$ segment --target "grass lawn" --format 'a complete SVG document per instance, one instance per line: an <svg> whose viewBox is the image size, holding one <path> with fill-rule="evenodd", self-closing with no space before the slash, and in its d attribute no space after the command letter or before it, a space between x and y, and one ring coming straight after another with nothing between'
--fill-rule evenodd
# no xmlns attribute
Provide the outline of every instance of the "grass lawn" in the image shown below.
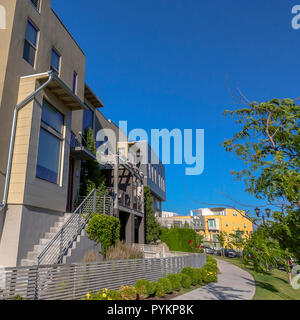
<svg viewBox="0 0 300 320"><path fill-rule="evenodd" d="M221 259L231 263L247 271L252 274L255 280L256 284L256 291L255 295L253 299L256 300L300 300L300 289L298 290L293 289L288 283L286 273L283 271L275 269L269 274L259 274L254 272L252 266L245 266L240 259L219 257L216 259Z"/></svg>

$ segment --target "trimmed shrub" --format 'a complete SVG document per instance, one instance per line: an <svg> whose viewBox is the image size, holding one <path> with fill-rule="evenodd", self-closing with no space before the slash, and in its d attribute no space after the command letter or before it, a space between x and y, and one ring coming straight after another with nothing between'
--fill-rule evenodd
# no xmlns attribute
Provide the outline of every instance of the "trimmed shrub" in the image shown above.
<svg viewBox="0 0 300 320"><path fill-rule="evenodd" d="M124 300L136 300L137 298L137 292L135 288L136 287L130 286L122 286L120 289L121 296L122 296Z"/></svg>
<svg viewBox="0 0 300 320"><path fill-rule="evenodd" d="M170 274L166 277L170 280L172 287L173 291L180 291L182 287L181 285L181 281L180 280L176 274Z"/></svg>
<svg viewBox="0 0 300 320"><path fill-rule="evenodd" d="M186 275L188 274L182 273L181 276L181 284L183 288L187 288L187 289L191 287L192 280L191 280L190 276Z"/></svg>
<svg viewBox="0 0 300 320"><path fill-rule="evenodd" d="M201 268L197 268L196 270L195 268L195 272L197 280L197 284L201 285L202 283L203 285L203 281L202 270Z"/></svg>
<svg viewBox="0 0 300 320"><path fill-rule="evenodd" d="M190 267L186 267L180 272L187 275L191 278L191 285L196 286L198 282L197 275L194 268Z"/></svg>
<svg viewBox="0 0 300 320"><path fill-rule="evenodd" d="M121 242L119 242L115 245L110 247L106 252L106 260L117 260L138 259L142 259L144 255L143 256L143 252L136 246L133 246L133 245Z"/></svg>
<svg viewBox="0 0 300 320"><path fill-rule="evenodd" d="M190 252L199 252L199 250L197 250L191 246L191 242L192 243L194 244L199 242L199 236L194 229L184 228L175 228L177 227L169 229L167 228L162 228L162 233L160 237L161 241L167 244L167 245L171 251Z"/></svg>
<svg viewBox="0 0 300 320"><path fill-rule="evenodd" d="M166 294L165 288L163 283L159 282L158 281L155 285L155 296L160 297L158 298L163 298Z"/></svg>
<svg viewBox="0 0 300 320"><path fill-rule="evenodd" d="M137 293L141 299L143 299L147 298L151 294L150 283L148 280L138 280L135 284L135 286Z"/></svg>
<svg viewBox="0 0 300 320"><path fill-rule="evenodd" d="M99 214L93 213L91 218L86 229L89 239L95 241L96 245L97 244L101 243L102 253L103 256L106 256L106 252L109 247L115 244L119 241L120 235L120 221L118 218L110 216L103 214Z"/></svg>
<svg viewBox="0 0 300 320"><path fill-rule="evenodd" d="M156 292L156 284L157 286L156 282L150 282L149 285L149 294L150 296L154 296Z"/></svg>
<svg viewBox="0 0 300 320"><path fill-rule="evenodd" d="M124 299L119 291L114 290L110 290L109 293L109 297L112 298L110 299L115 301L120 300L124 300Z"/></svg>
<svg viewBox="0 0 300 320"><path fill-rule="evenodd" d="M172 293L173 292L172 287L172 285L169 279L167 278L160 278L158 281L158 283L161 283L164 287L165 292L168 294Z"/></svg>

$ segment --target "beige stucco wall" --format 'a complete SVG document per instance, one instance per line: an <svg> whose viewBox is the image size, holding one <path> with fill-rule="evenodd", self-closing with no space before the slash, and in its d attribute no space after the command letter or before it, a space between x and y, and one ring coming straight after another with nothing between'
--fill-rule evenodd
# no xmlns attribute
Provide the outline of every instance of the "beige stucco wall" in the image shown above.
<svg viewBox="0 0 300 320"><path fill-rule="evenodd" d="M60 77L71 89L73 84L73 74L76 70L78 77L77 95L83 101L84 97L85 75L85 68L86 58L82 51L51 8L51 0L42 0L40 13L36 11L29 1L19 0L0 0L0 4L6 9L7 30L0 30L0 128L1 132L0 139L0 202L2 199L4 180L4 175L6 171L8 150L10 137L13 113L14 108L17 103L19 95L19 91L20 77L35 74L46 72L50 69L51 51L53 46L61 55L61 64ZM23 59L23 49L26 29L28 18L32 21L39 30L38 42L35 62L35 66L33 67ZM80 119L75 124L74 132L79 130ZM27 133L25 127L22 129L18 129L22 135ZM15 193L19 193L20 189L15 189ZM30 112L29 105L26 112ZM19 167L24 166L24 161ZM78 111L79 117L82 111ZM20 179L20 177L16 177L15 180Z"/></svg>

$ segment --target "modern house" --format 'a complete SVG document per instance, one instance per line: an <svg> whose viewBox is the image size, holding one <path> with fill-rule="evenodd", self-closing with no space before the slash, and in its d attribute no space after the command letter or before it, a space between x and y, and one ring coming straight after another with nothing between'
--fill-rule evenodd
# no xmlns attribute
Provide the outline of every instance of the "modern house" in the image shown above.
<svg viewBox="0 0 300 320"><path fill-rule="evenodd" d="M117 127L98 110L104 106L101 101L85 82L86 56L52 9L50 0L0 0L0 5L6 9L6 29L0 29L0 196L0 252L0 266L16 266L37 263L39 255L57 239L66 225L70 220L75 209L74 204L80 188L81 167L84 161L95 160L99 157L85 147L82 132L87 128L94 130L95 136L99 129L119 131ZM129 242L144 242L143 174L133 165L110 160L118 158L116 148L101 156L107 162L102 168L107 178L107 186L111 188L111 198L113 198L113 214L120 218L122 227L122 238ZM84 235L79 233L77 238L67 239L65 246L69 246L72 241L81 241L87 245L77 247L83 249L92 245L86 238L83 242Z"/></svg>
<svg viewBox="0 0 300 320"><path fill-rule="evenodd" d="M144 186L148 186L150 188L151 194L153 201L153 209L156 217L161 217L162 213L162 203L166 201L166 183L165 168L163 164L151 147L148 142L143 140L139 141L128 141L127 139L124 141L119 141L119 146L118 150L121 159L125 159L131 163L134 163L141 171L143 175L143 182Z"/></svg>
<svg viewBox="0 0 300 320"><path fill-rule="evenodd" d="M162 216L158 218L158 222L159 222L161 226L165 227L170 228L174 227L183 228L188 225L189 227L193 229L197 232L203 231L205 229L204 218L204 217L196 215L181 215L177 213L165 211L162 211Z"/></svg>
<svg viewBox="0 0 300 320"><path fill-rule="evenodd" d="M217 234L223 231L227 234L225 245L226 246L229 240L229 235L234 233L238 230L243 231L245 235L249 235L253 230L253 225L251 221L245 216L245 212L241 210L236 210L229 208L202 208L191 211L191 216L201 218L203 225L199 233L203 235L205 243L211 246L218 249L219 245L217 238Z"/></svg>

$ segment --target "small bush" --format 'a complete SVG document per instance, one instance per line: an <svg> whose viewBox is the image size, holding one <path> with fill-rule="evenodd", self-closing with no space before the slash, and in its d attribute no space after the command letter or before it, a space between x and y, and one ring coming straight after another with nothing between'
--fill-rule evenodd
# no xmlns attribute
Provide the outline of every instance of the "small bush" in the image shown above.
<svg viewBox="0 0 300 320"><path fill-rule="evenodd" d="M150 282L147 280L138 280L135 284L135 286L137 293L141 299L144 299L150 296L151 295Z"/></svg>
<svg viewBox="0 0 300 320"><path fill-rule="evenodd" d="M191 285L196 286L198 282L197 275L194 268L189 267L185 267L185 269L184 267L181 273L188 275L191 279Z"/></svg>
<svg viewBox="0 0 300 320"><path fill-rule="evenodd" d="M169 279L167 278L160 278L158 281L158 283L161 283L164 287L165 293L169 294L173 292L172 287L172 285Z"/></svg>
<svg viewBox="0 0 300 320"><path fill-rule="evenodd" d="M181 281L176 274L170 274L166 277L170 280L172 287L173 291L180 291L182 287L181 285Z"/></svg>
<svg viewBox="0 0 300 320"><path fill-rule="evenodd" d="M197 285L198 283L199 285L203 284L203 283L202 269L201 268L197 268L196 270L195 268L195 273L197 281Z"/></svg>
<svg viewBox="0 0 300 320"><path fill-rule="evenodd" d="M182 273L181 276L181 284L183 288L189 289L191 286L192 281L190 277L191 276L186 275L188 274Z"/></svg>
<svg viewBox="0 0 300 320"><path fill-rule="evenodd" d="M11 300L26 300L24 298L19 295L17 295L13 297L12 296Z"/></svg>
<svg viewBox="0 0 300 320"><path fill-rule="evenodd" d="M99 253L95 252L97 251L91 250L89 251L87 251L84 256L82 260L80 261L84 263L88 263L99 262L100 260Z"/></svg>
<svg viewBox="0 0 300 320"><path fill-rule="evenodd" d="M158 298L163 298L166 294L165 288L163 283L159 282L158 281L155 285L155 296L160 297Z"/></svg>
<svg viewBox="0 0 300 320"><path fill-rule="evenodd" d="M86 228L88 235L89 239L95 241L96 245L97 244L101 243L102 254L105 258L107 249L118 242L120 237L120 221L118 218L102 214L93 213L91 218Z"/></svg>
<svg viewBox="0 0 300 320"><path fill-rule="evenodd" d="M149 285L149 296L151 296L155 295L156 291L156 284L157 286L156 282L150 282Z"/></svg>
<svg viewBox="0 0 300 320"><path fill-rule="evenodd" d="M137 259L142 259L143 257L143 253L138 247L128 244L122 242L118 242L117 244L109 248L106 252L106 260L118 260Z"/></svg>
<svg viewBox="0 0 300 320"><path fill-rule="evenodd" d="M105 289L104 288L101 292L93 293L88 293L84 299L85 300L112 300L112 299L109 294L109 290Z"/></svg>
<svg viewBox="0 0 300 320"><path fill-rule="evenodd" d="M135 288L136 287L128 286L123 286L120 288L120 292L124 300L136 300L137 298L137 292Z"/></svg>
<svg viewBox="0 0 300 320"><path fill-rule="evenodd" d="M118 300L124 300L124 299L119 291L113 290L112 289L109 293L109 298L110 296L111 300L117 301Z"/></svg>

